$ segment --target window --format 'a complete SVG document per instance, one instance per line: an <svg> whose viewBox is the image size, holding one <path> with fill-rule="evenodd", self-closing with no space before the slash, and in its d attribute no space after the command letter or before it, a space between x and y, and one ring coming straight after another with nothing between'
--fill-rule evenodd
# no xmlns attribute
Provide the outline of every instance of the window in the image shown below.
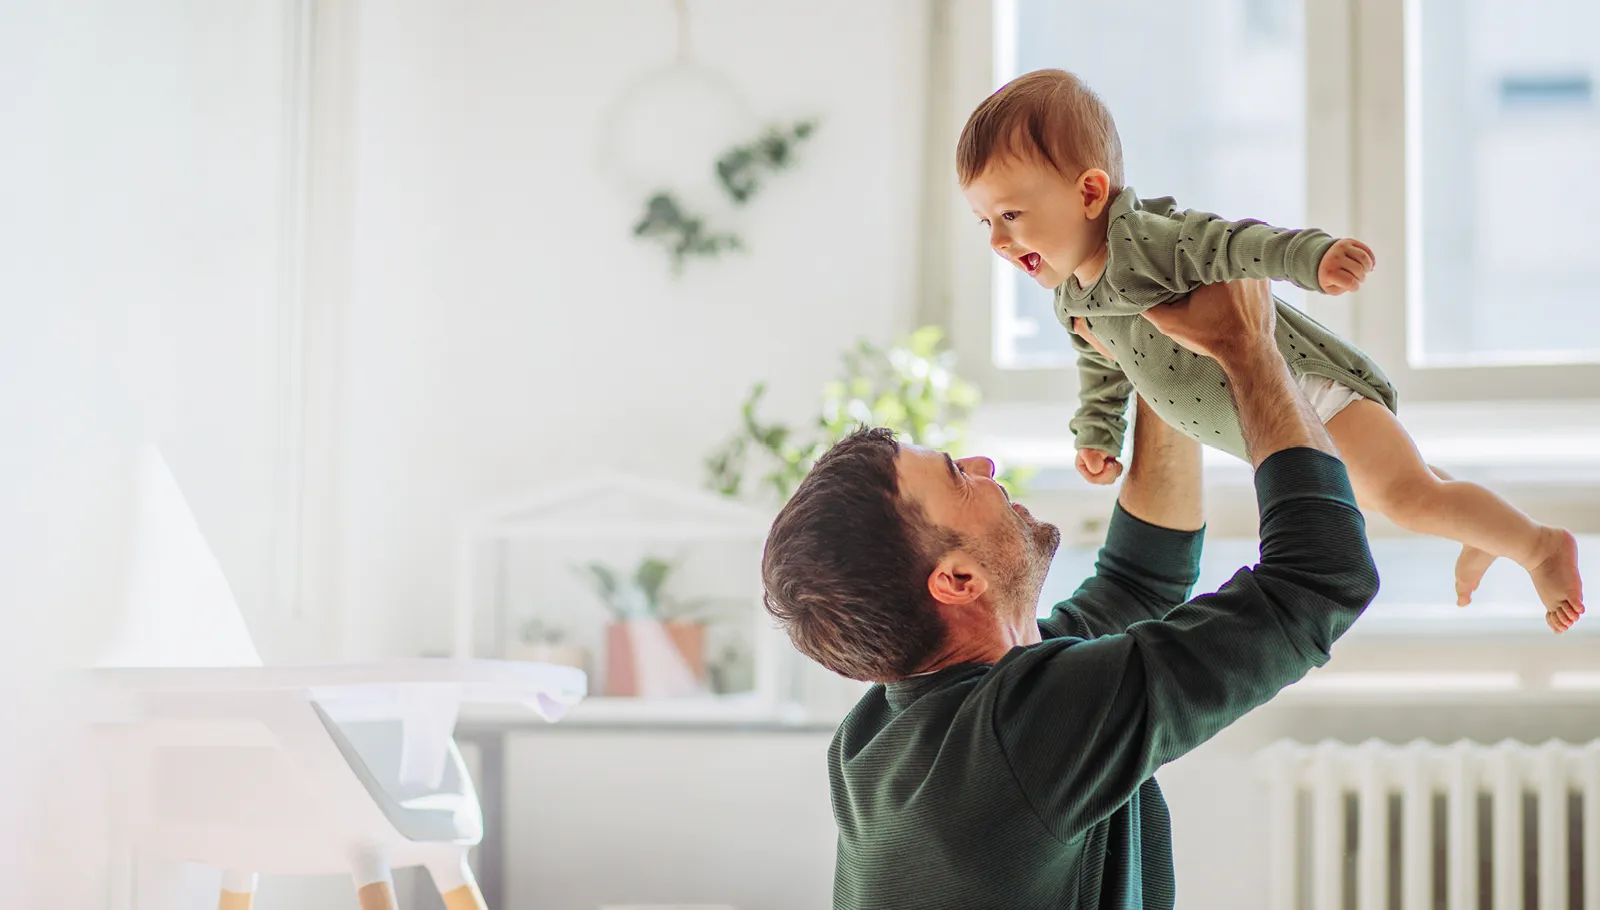
<svg viewBox="0 0 1600 910"><path fill-rule="evenodd" d="M1587 0L1537 0L1515 4L1485 0L1420 0L1413 22L1415 124L1419 234L1420 287L1410 297L1409 361L1416 366L1570 363L1600 359L1600 337L1581 328L1598 299L1593 280L1592 218L1585 203L1600 192L1600 49L1591 38L1600 30L1600 7Z"/></svg>
<svg viewBox="0 0 1600 910"><path fill-rule="evenodd" d="M1380 265L1359 294L1328 298L1280 284L1276 291L1367 351L1387 370L1407 404L1562 399L1578 409L1600 389L1600 340L1583 328L1600 297L1584 280L1594 260L1581 208L1600 183L1600 47L1587 38L1600 30L1600 7L1586 0L1540 0L1514 5L1492 0L1157 0L1135 5L1061 0L997 0L952 6L951 136L982 97L1016 74L1051 65L1078 72L1104 97L1118 119L1130 185L1144 196L1173 195L1186 207L1357 237L1375 247ZM1071 402L1076 389L1068 336L1055 320L1049 296L997 261L963 205L951 210L952 332L962 364L994 403Z"/></svg>

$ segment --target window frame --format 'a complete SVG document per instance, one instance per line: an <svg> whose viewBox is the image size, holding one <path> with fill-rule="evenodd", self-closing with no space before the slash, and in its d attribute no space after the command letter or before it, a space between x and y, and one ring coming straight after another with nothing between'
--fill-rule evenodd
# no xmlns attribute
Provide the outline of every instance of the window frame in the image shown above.
<svg viewBox="0 0 1600 910"><path fill-rule="evenodd" d="M1350 26L1350 56L1353 61L1349 109L1354 139L1351 161L1353 207L1352 230L1376 249L1403 251L1385 258L1354 300L1352 338L1382 364L1406 401L1464 401L1501 402L1522 399L1593 399L1600 388L1600 363L1532 365L1412 366L1409 357L1413 336L1420 327L1421 285L1420 253L1421 203L1417 174L1420 155L1420 122L1406 114L1419 106L1421 0L1342 0Z"/></svg>
<svg viewBox="0 0 1600 910"><path fill-rule="evenodd" d="M1306 208L1308 222L1338 236L1355 236L1375 248L1381 261L1360 292L1341 296L1306 295L1306 312L1374 356L1400 390L1403 402L1507 404L1521 400L1556 399L1575 404L1594 399L1600 407L1600 363L1533 365L1411 365L1411 341L1420 327L1420 187L1415 175L1420 149L1418 119L1406 117L1418 104L1420 0L1306 0ZM953 180L929 185L949 187L945 268L951 297L946 319L961 369L983 389L987 402L1008 405L1069 401L1076 396L1077 378L1072 366L999 367L1000 321L1006 318L997 261L978 235L972 217ZM953 0L942 50L948 64L949 81L940 130L949 149L929 149L930 163L954 175L954 139L972 109L1010 74L1002 23L1014 15L1015 0Z"/></svg>
<svg viewBox="0 0 1600 910"><path fill-rule="evenodd" d="M998 321L1006 317L996 301L1001 287L998 259L988 247L986 236L955 182L955 140L971 111L1005 79L1009 64L996 53L997 20L1014 7L1013 0L953 0L944 36L944 52L949 64L949 92L940 133L945 137L940 146L930 150L930 161L948 177L935 185L944 187L949 227L944 259L952 299L948 315L951 343L963 374L974 381L989 402L1035 402L1069 400L1077 395L1076 372L1070 367L1039 367L1007 368L998 366Z"/></svg>

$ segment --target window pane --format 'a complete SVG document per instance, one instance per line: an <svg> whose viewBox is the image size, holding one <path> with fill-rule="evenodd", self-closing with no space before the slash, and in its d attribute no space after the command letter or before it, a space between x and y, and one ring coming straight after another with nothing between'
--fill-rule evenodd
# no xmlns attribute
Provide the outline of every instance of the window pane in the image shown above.
<svg viewBox="0 0 1600 910"><path fill-rule="evenodd" d="M1600 85L1600 5L1591 0L1421 0L1413 37L1420 152L1414 157L1420 189L1420 256L1421 292L1411 299L1410 359L1417 365L1572 362L1598 359L1600 337L1586 328L1585 313L1594 313L1594 221L1588 206L1600 192Z"/></svg>
<svg viewBox="0 0 1600 910"><path fill-rule="evenodd" d="M1299 0L1151 0L1139 3L1111 3L1100 0L1016 0L998 3L1001 58L1014 46L1014 64L1004 78L1041 68L1064 68L1084 78L1111 107L1123 145L1126 182L1143 197L1174 196L1182 207L1212 211L1228 219L1254 218L1287 227L1305 227L1305 53L1303 5ZM1070 364L1073 360L1068 335L1055 318L1051 294L996 257L996 365L1016 368ZM1280 283L1275 291L1297 306L1302 298L1298 288Z"/></svg>

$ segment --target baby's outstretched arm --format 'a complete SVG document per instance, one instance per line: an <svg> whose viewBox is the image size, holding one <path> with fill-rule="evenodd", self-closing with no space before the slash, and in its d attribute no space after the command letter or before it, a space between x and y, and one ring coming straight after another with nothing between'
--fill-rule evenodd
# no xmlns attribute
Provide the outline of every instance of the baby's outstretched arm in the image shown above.
<svg viewBox="0 0 1600 910"><path fill-rule="evenodd" d="M1374 264L1370 249L1352 239L1337 240L1319 229L1289 230L1252 220L1230 222L1205 212L1187 211L1169 216L1141 209L1125 214L1109 225L1108 242L1112 256L1105 279L1120 301L1099 311L1109 315L1140 313L1154 305L1175 301L1200 286L1242 279L1287 280L1307 290L1338 293L1355 288Z"/></svg>

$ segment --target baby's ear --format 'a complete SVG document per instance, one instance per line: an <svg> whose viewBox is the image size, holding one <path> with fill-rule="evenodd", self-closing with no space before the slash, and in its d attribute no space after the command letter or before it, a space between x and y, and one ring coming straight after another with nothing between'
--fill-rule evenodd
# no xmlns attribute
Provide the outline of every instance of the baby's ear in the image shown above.
<svg viewBox="0 0 1600 910"><path fill-rule="evenodd" d="M1084 171L1078 179L1078 188L1084 205L1086 216L1091 219L1097 218L1104 212L1110 201L1111 187L1109 176L1103 169L1091 168Z"/></svg>

